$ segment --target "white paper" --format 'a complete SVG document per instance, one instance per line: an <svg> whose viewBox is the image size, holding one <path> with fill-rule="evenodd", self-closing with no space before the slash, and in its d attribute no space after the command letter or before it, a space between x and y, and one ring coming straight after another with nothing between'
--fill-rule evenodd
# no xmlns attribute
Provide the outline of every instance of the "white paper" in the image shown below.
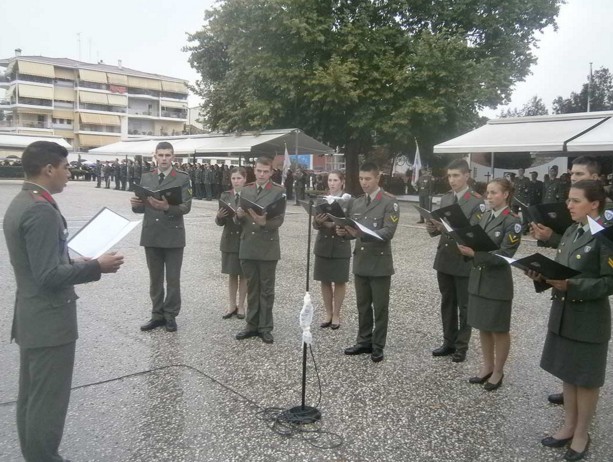
<svg viewBox="0 0 613 462"><path fill-rule="evenodd" d="M591 234L594 235L603 230L605 228L589 216L588 217L588 221Z"/></svg>
<svg viewBox="0 0 613 462"><path fill-rule="evenodd" d="M369 235L383 241L384 239L375 232L371 230L365 226L357 222L355 222L359 229L361 231L365 234Z"/></svg>
<svg viewBox="0 0 613 462"><path fill-rule="evenodd" d="M106 252L125 237L132 230L141 223L141 220L135 221L131 221L114 212L105 207L68 242L68 247L73 251L84 257L88 257L93 259L97 258Z"/></svg>
<svg viewBox="0 0 613 462"><path fill-rule="evenodd" d="M510 265L518 260L512 258L497 254L494 255L496 255L508 262Z"/></svg>
<svg viewBox="0 0 613 462"><path fill-rule="evenodd" d="M441 221L447 232L452 232L453 230L453 229L448 223L445 219L442 219Z"/></svg>

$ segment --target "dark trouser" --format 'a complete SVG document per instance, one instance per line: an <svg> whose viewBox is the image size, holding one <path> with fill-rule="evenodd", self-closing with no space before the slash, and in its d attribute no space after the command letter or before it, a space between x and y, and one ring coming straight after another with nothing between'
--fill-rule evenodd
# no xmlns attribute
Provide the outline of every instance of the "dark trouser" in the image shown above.
<svg viewBox="0 0 613 462"><path fill-rule="evenodd" d="M181 306L180 278L184 247L171 248L145 247L146 258L150 277L150 295L152 302L152 320L167 320L174 319L179 313ZM164 288L164 274L166 271L166 298Z"/></svg>
<svg viewBox="0 0 613 462"><path fill-rule="evenodd" d="M197 200L198 199L202 199L201 183L194 183L194 194Z"/></svg>
<svg viewBox="0 0 613 462"><path fill-rule="evenodd" d="M129 191L133 191L134 190L135 178L130 178L129 181Z"/></svg>
<svg viewBox="0 0 613 462"><path fill-rule="evenodd" d="M432 202L431 197L430 195L426 195L420 194L419 197L419 206L429 211L433 210L432 209Z"/></svg>
<svg viewBox="0 0 613 462"><path fill-rule="evenodd" d="M469 342L471 335L471 328L467 323L468 285L469 278L455 276L439 272L437 272L437 277L440 293L441 291L441 314L443 327L444 341L444 345L450 347L455 347L457 351L463 352L467 351Z"/></svg>
<svg viewBox="0 0 613 462"><path fill-rule="evenodd" d="M206 200L210 201L212 196L212 187L210 183L204 183L204 191L206 196Z"/></svg>
<svg viewBox="0 0 613 462"><path fill-rule="evenodd" d="M388 324L389 296L391 281L391 276L369 277L354 275L354 281L356 296L356 300L359 318L359 328L356 343L362 345L380 349L385 348Z"/></svg>
<svg viewBox="0 0 613 462"><path fill-rule="evenodd" d="M99 188L101 187L101 182L102 178L99 174L96 179L97 180L97 184L96 187Z"/></svg>
<svg viewBox="0 0 613 462"><path fill-rule="evenodd" d="M115 188L116 190L120 190L121 184L120 178L121 177L117 176L115 178Z"/></svg>
<svg viewBox="0 0 613 462"><path fill-rule="evenodd" d="M67 344L53 347L33 348L20 348L20 363L19 390L17 404L17 426L22 454L27 462L57 462L65 460L57 453L62 437L70 396L75 353L75 341Z"/></svg>
<svg viewBox="0 0 613 462"><path fill-rule="evenodd" d="M108 189L110 188L111 180L110 176L106 176L105 179L105 188Z"/></svg>
<svg viewBox="0 0 613 462"><path fill-rule="evenodd" d="M247 280L247 317L246 315L247 330L252 331L258 331L259 333L270 332L273 330L273 316L272 312L274 303L275 291L275 276L277 261L247 260L241 260L241 266L244 276Z"/></svg>
<svg viewBox="0 0 613 462"><path fill-rule="evenodd" d="M121 179L121 189L125 191L127 186L127 178L123 177Z"/></svg>

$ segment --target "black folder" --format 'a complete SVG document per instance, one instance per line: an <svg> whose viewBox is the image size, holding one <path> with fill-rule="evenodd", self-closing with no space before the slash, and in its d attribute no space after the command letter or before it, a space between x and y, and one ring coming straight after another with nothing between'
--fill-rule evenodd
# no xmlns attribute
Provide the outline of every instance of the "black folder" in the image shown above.
<svg viewBox="0 0 613 462"><path fill-rule="evenodd" d="M456 203L436 210L431 213L432 217L439 221L445 219L449 224L452 228L456 229L467 228L471 226L469 220L464 214L460 206Z"/></svg>
<svg viewBox="0 0 613 462"><path fill-rule="evenodd" d="M531 221L541 224L550 228L557 234L563 235L567 228L573 224L574 222L571 217L567 207L564 202L557 203L539 204L528 207L529 214L531 218Z"/></svg>
<svg viewBox="0 0 613 462"><path fill-rule="evenodd" d="M271 203L264 207L249 200L241 196L240 199L240 206L246 213L248 210L252 210L258 215L264 215L266 212L267 218L274 218L284 214L286 209L286 197L284 194L283 196Z"/></svg>
<svg viewBox="0 0 613 462"><path fill-rule="evenodd" d="M220 199L219 200L219 208L222 209L226 210L228 214L227 217L233 217L236 215L236 211L232 205Z"/></svg>
<svg viewBox="0 0 613 462"><path fill-rule="evenodd" d="M169 188L161 190L153 190L142 186L137 184L133 185L135 195L144 201L148 197L153 197L158 200L162 200L164 196L170 205L179 205L183 202L182 193L182 188L179 186Z"/></svg>
<svg viewBox="0 0 613 462"><path fill-rule="evenodd" d="M433 220L433 219L437 220L438 219L434 218L432 212L428 211L428 210L413 204L413 205L423 219L428 220Z"/></svg>
<svg viewBox="0 0 613 462"><path fill-rule="evenodd" d="M514 261L510 264L524 271L531 270L541 274L545 279L556 280L563 280L568 279L580 274L580 272L559 263L539 253L534 254Z"/></svg>
<svg viewBox="0 0 613 462"><path fill-rule="evenodd" d="M469 247L476 251L488 252L499 249L499 248L491 239L480 225L473 225L465 228L455 229L449 233L459 244Z"/></svg>
<svg viewBox="0 0 613 462"><path fill-rule="evenodd" d="M345 213L340 205L337 201L334 201L330 204L326 201L313 205L312 211L313 215L324 214L328 214L337 217L345 217ZM309 201L299 201L308 214L309 211Z"/></svg>

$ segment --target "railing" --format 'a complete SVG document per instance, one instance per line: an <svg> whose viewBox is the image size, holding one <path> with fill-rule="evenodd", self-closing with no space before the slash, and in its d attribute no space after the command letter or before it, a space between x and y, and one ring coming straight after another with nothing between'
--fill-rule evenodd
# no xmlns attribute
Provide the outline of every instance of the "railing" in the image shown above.
<svg viewBox="0 0 613 462"><path fill-rule="evenodd" d="M23 122L11 120L0 121L0 127L9 128L30 128L47 129L51 129L51 127L48 123L44 122L40 122L28 121Z"/></svg>
<svg viewBox="0 0 613 462"><path fill-rule="evenodd" d="M160 97L160 93L159 91L143 89L133 87L129 87L127 91L129 95L133 95L150 96L158 98Z"/></svg>
<svg viewBox="0 0 613 462"><path fill-rule="evenodd" d="M162 117L166 117L182 119L186 119L187 117L187 112L176 112L166 111L162 111Z"/></svg>

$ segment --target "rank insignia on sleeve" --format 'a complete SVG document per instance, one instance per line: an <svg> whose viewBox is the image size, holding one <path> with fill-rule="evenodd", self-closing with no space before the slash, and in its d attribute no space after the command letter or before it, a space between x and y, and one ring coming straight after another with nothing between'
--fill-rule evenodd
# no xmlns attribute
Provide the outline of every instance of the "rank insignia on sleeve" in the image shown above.
<svg viewBox="0 0 613 462"><path fill-rule="evenodd" d="M613 211L611 210L605 210L604 215L606 220L609 221L613 220Z"/></svg>
<svg viewBox="0 0 613 462"><path fill-rule="evenodd" d="M484 213L486 209L486 208L485 204L480 204L479 207L481 212Z"/></svg>
<svg viewBox="0 0 613 462"><path fill-rule="evenodd" d="M398 215L392 215L394 214L390 215L390 217L391 221L395 223L398 222L399 218Z"/></svg>
<svg viewBox="0 0 613 462"><path fill-rule="evenodd" d="M608 264L612 269L613 267L613 257L609 257L608 260Z"/></svg>
<svg viewBox="0 0 613 462"><path fill-rule="evenodd" d="M516 235L509 234L509 240L511 244L514 244L518 242L519 241L519 237L520 236Z"/></svg>
<svg viewBox="0 0 613 462"><path fill-rule="evenodd" d="M522 227L521 224L517 223L514 226L514 231L517 235L518 234L522 231Z"/></svg>

